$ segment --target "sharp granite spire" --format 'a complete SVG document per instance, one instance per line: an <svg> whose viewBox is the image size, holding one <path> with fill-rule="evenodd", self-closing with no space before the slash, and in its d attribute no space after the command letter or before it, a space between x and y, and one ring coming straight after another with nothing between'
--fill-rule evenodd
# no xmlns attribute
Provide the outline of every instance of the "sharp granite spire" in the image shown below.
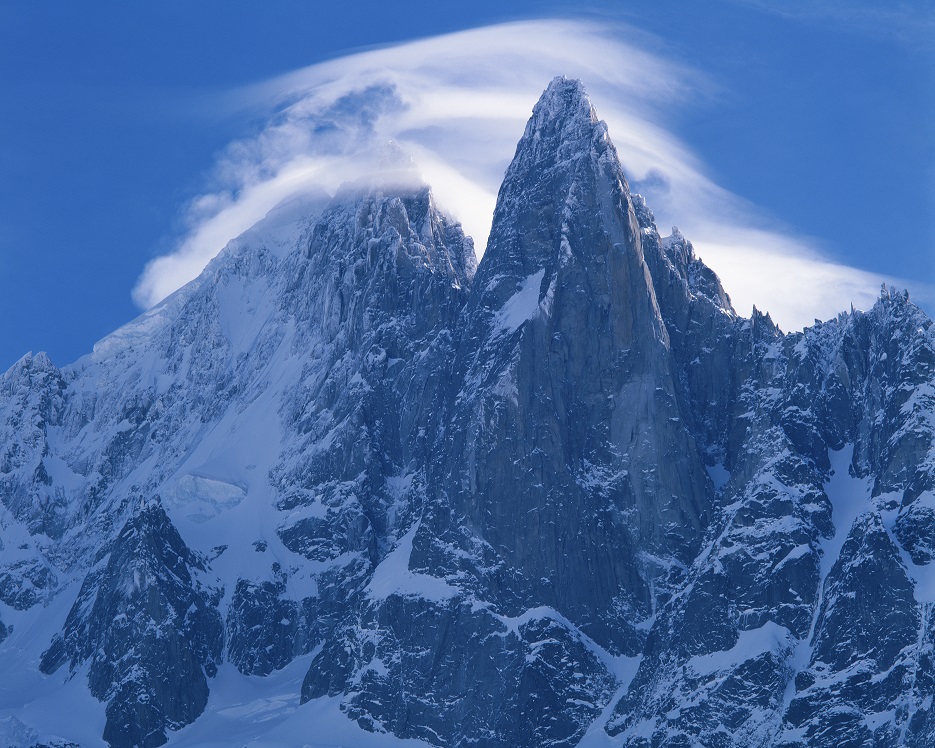
<svg viewBox="0 0 935 748"><path fill-rule="evenodd" d="M613 145L579 82L556 77L536 105L501 188L487 249L462 319L451 420L456 425L447 436L446 492L484 539L529 580L527 605L552 605L613 651L632 653L642 648L639 626L654 606L650 588L662 567L644 561L650 557L686 564L697 550L713 493L697 446L684 424L666 331L643 252L634 206ZM594 583L583 589L573 581L588 574ZM677 467L667 463L667 454L683 455Z"/></svg>
<svg viewBox="0 0 935 748"><path fill-rule="evenodd" d="M389 173L346 187L323 208L318 198L283 206L227 247L196 280L61 371L41 354L22 358L0 381L0 746L140 746L262 743L552 748L717 746L721 748L932 748L935 735L935 325L902 294L886 291L871 311L847 314L787 336L761 314L740 319L717 278L679 231L662 238L642 197L631 195L613 144L579 81L556 77L535 106L499 194L487 251L476 269L471 241L391 152Z"/></svg>

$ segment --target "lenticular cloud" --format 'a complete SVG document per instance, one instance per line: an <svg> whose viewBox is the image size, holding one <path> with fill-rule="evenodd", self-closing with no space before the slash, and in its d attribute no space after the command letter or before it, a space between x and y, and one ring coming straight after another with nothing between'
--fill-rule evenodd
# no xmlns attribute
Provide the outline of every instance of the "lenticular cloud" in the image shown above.
<svg viewBox="0 0 935 748"><path fill-rule="evenodd" d="M658 41L626 26L551 20L497 25L359 53L311 66L231 94L235 106L266 112L267 124L257 135L231 144L214 168L215 190L193 199L186 212L188 229L172 253L154 260L145 269L133 293L137 304L147 309L196 276L226 243L262 218L273 206L293 195L314 189L330 191L375 169L388 141L394 141L411 156L443 207L461 221L481 255L486 244L499 184L533 104L550 79L559 74L583 79L600 116L605 119L634 190L643 192L662 227L677 221L709 265L722 275L739 311L745 312L754 301L786 329L801 327L815 317L828 316L852 302L861 307L872 302L881 278L822 260L803 241L763 229L763 218L749 204L713 184L690 149L666 128L665 113L679 107L701 106L711 102L717 87L709 79L648 49L660 47ZM800 282L779 292L770 277L777 256Z"/></svg>

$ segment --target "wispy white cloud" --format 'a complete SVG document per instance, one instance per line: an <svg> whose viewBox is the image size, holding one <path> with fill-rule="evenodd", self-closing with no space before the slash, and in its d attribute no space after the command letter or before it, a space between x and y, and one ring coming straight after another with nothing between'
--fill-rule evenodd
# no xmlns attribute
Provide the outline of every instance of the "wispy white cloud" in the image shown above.
<svg viewBox="0 0 935 748"><path fill-rule="evenodd" d="M783 330L795 330L811 324L816 320L826 320L849 308L850 304L859 309L869 309L879 296L882 284L903 289L907 284L899 279L875 274L832 262L815 253L808 245L764 231L736 229L731 231L716 231L720 238L695 244L697 252L706 263L716 270L736 309L747 316L755 305L761 311L768 311ZM920 288L923 296L928 300L928 289Z"/></svg>
<svg viewBox="0 0 935 748"><path fill-rule="evenodd" d="M645 38L633 29L566 21L538 21L499 25L372 50L319 64L234 92L226 105L273 113L259 135L231 144L215 168L217 191L194 199L187 213L188 231L171 254L156 259L146 268L133 294L138 303L147 308L190 279L232 238L250 226L292 189L318 185L329 191L369 169L386 140L394 140L413 154L442 205L459 218L481 252L485 245L498 187L533 104L550 79L560 73L585 79L597 101L625 100L629 114L623 121L635 136L617 140L652 147L661 158L667 151L664 134L649 123L648 115L663 107L710 93L714 87L700 75L645 51L633 41ZM635 153L634 160L653 161Z"/></svg>
<svg viewBox="0 0 935 748"><path fill-rule="evenodd" d="M677 222L707 262L720 274L739 311L746 313L754 301L786 329L795 329L848 306L871 304L883 279L822 259L810 242L768 227L771 223L752 206L715 184L691 149L666 128L667 113L680 107L712 104L720 91L713 81L649 49L660 45L630 27L561 20L547 20L498 25L372 50L325 62L233 93L234 105L270 112L268 124L255 136L232 144L215 167L217 189L194 200L188 209L188 230L172 253L148 264L133 294L140 306L149 307L194 277L228 241L251 226L279 201L315 186L330 191L370 170L387 140L394 140L412 154L441 205L460 219L481 254L489 232L498 187L534 103L549 80L559 73L584 80L600 116L605 119L632 184L644 193L661 227Z"/></svg>

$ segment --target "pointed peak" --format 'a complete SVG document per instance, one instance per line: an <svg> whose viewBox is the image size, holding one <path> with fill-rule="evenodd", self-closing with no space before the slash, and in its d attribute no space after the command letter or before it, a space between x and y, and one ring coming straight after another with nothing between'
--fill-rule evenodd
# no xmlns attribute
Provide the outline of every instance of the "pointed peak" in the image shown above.
<svg viewBox="0 0 935 748"><path fill-rule="evenodd" d="M569 238L572 224L590 225L594 219L589 206L600 205L607 209L601 214L607 219L606 232L618 245L632 247L641 255L638 245L640 227L634 214L625 178L605 124L599 120L582 83L573 79L559 77L552 80L536 104L501 185L485 258L478 271L484 268L481 278L494 277L520 282L545 267L567 262L576 251L591 253L593 242L583 240L575 245ZM533 226L545 241L519 240Z"/></svg>
<svg viewBox="0 0 935 748"><path fill-rule="evenodd" d="M56 368L46 352L42 351L35 353L30 351L22 357L15 365L21 365L23 369L52 370Z"/></svg>
<svg viewBox="0 0 935 748"><path fill-rule="evenodd" d="M544 95L551 93L562 92L567 91L579 93L586 96L584 85L580 79L570 78L563 75L558 75L552 79L545 90Z"/></svg>
<svg viewBox="0 0 935 748"><path fill-rule="evenodd" d="M527 124L524 140L534 140L533 146L541 141L557 145L561 142L589 137L600 123L582 82L576 79L571 79L561 76L553 79L540 97L533 109L531 117Z"/></svg>
<svg viewBox="0 0 935 748"><path fill-rule="evenodd" d="M655 218L653 212L648 206L643 195L636 193L631 193L631 201L633 205L636 216L641 228L647 230L655 230Z"/></svg>
<svg viewBox="0 0 935 748"><path fill-rule="evenodd" d="M582 82L577 79L571 79L564 76L557 76L549 84L533 109L533 115L540 114L552 120L559 117L570 118L579 118L589 121L596 121L596 117L589 97Z"/></svg>
<svg viewBox="0 0 935 748"><path fill-rule="evenodd" d="M524 193L534 184L556 169L570 177L582 160L598 161L609 155L608 162L613 162L621 181L623 176L605 124L599 120L583 85L579 80L557 77L548 86L534 107L501 187L501 197L510 202L513 196Z"/></svg>
<svg viewBox="0 0 935 748"><path fill-rule="evenodd" d="M29 381L33 381L36 377L45 379L50 375L55 375L60 372L45 352L27 353L14 363L7 372L0 372L0 378L24 378Z"/></svg>
<svg viewBox="0 0 935 748"><path fill-rule="evenodd" d="M401 180L382 182L363 180L343 185L315 224L310 241L304 251L304 256L318 263L336 263L342 266L353 256L363 260L361 267L382 275L388 265L395 265L400 257L408 258L409 265L428 268L446 277L451 276L452 287L464 287L473 276L477 265L472 239L464 234L461 224L438 204L430 187L420 180ZM372 276L366 273L354 280L367 284Z"/></svg>

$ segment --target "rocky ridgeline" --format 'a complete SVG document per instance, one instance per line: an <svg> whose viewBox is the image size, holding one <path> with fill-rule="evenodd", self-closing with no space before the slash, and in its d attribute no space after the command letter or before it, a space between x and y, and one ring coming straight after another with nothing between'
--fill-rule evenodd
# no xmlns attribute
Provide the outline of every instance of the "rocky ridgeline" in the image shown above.
<svg viewBox="0 0 935 748"><path fill-rule="evenodd" d="M884 290L876 305L787 336L756 309L749 320L737 316L718 280L677 230L663 238L641 196L631 195L612 143L579 82L557 78L538 102L501 187L487 250L477 267L470 239L436 207L429 189L395 173L271 215L228 247L195 281L61 371L43 355L23 357L0 381L0 663L50 704L63 683L81 682L103 706L103 739L112 746L158 746L203 715L221 666L264 681L303 657L310 664L295 699L337 699L344 714L366 730L442 746L865 747L935 745L935 328L904 294ZM74 735L49 733L12 697L3 697L0 730L10 744L66 744Z"/></svg>

